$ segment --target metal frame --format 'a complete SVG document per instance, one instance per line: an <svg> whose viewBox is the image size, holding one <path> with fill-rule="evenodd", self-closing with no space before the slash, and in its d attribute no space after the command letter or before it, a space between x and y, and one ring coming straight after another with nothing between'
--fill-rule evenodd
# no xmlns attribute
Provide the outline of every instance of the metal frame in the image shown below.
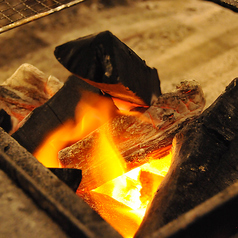
<svg viewBox="0 0 238 238"><path fill-rule="evenodd" d="M4 32L27 23L43 17L70 7L79 3L83 2L85 0L0 0L0 33Z"/></svg>

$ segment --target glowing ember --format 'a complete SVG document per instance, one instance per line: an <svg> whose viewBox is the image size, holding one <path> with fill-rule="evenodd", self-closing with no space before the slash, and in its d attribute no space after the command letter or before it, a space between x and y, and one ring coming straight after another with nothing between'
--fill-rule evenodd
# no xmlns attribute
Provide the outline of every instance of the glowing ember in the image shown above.
<svg viewBox="0 0 238 238"><path fill-rule="evenodd" d="M93 190L89 193L87 199L79 190L78 192L79 196L83 197L98 213L120 233L126 238L132 237L138 229L146 211L147 206L154 196L154 195L165 175L167 173L171 163L171 154L159 160L155 160L150 163L147 163L124 174L112 180ZM118 206L118 201L121 205ZM109 199L109 197L115 200ZM113 219L111 218L113 213ZM126 219L122 218L126 216Z"/></svg>
<svg viewBox="0 0 238 238"><path fill-rule="evenodd" d="M133 237L139 226L144 216L147 206L153 197L161 182L168 171L171 163L171 154L163 158L158 158L157 152L150 153L142 166L134 168L128 172L128 168L130 168L125 159L121 156L108 131L100 131L97 136L97 144L95 144L86 159L80 161L80 168L83 172L83 177L77 193L81 197L124 237L129 238ZM96 95L91 96L91 93L85 93L81 99L76 111L75 121L69 121L52 133L34 155L47 167L61 167L57 156L59 151L81 139L109 120L110 117L115 116L115 110L111 105L112 101L104 97ZM123 105L122 101L115 100L116 105L126 111L136 106L128 103Z"/></svg>

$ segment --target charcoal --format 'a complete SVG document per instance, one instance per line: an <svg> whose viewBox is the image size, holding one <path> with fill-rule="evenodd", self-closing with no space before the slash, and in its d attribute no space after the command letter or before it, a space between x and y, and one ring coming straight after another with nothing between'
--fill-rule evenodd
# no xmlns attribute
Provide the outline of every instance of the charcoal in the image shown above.
<svg viewBox="0 0 238 238"><path fill-rule="evenodd" d="M41 106L34 109L30 115L26 118L24 124L11 136L16 140L25 148L30 152L33 153L49 134L51 132L58 127L63 124L68 120L74 120L75 116L75 109L83 94L89 92L96 95L101 95L101 91L98 89L77 78L74 76L70 76L61 89L51 98L47 102ZM114 106L115 111L118 109Z"/></svg>
<svg viewBox="0 0 238 238"><path fill-rule="evenodd" d="M161 95L153 105L142 114L130 115L120 115L114 118L110 121L97 129L81 140L71 146L64 149L59 152L59 159L62 167L82 169L83 177L79 189L86 189L90 190L99 186L107 181L99 179L101 173L107 156L108 151L101 151L99 141L101 137L101 133L106 133L106 135L110 135L109 138L115 145L122 156L126 163L127 171L149 161L151 157L158 159L167 155L170 151L173 138L178 131L187 123L197 117L201 112L205 104L203 93L200 86L195 82L183 82L178 87L176 92ZM90 175L93 170L93 174L98 174L98 178L95 182ZM110 180L118 176L118 174L111 174ZM96 158L94 159L95 154Z"/></svg>
<svg viewBox="0 0 238 238"><path fill-rule="evenodd" d="M115 97L141 105L151 105L153 99L158 97L161 93L159 77L156 69L148 67L145 62L134 52L109 31L105 31L98 34L86 36L66 43L57 47L56 48L54 53L59 62L71 72L83 79L90 84Z"/></svg>
<svg viewBox="0 0 238 238"><path fill-rule="evenodd" d="M0 112L0 127L2 127L7 133L11 131L12 128L12 124L10 115L7 114L5 110L1 109Z"/></svg>
<svg viewBox="0 0 238 238"><path fill-rule="evenodd" d="M49 170L53 173L61 180L65 183L75 192L76 192L79 185L81 181L82 177L82 171L77 169L61 168L49 168Z"/></svg>
<svg viewBox="0 0 238 238"><path fill-rule="evenodd" d="M180 215L186 212L210 198L234 183L238 181L238 149L237 145L238 141L238 88L237 79L234 79L226 89L224 93L207 109L194 121L190 123L177 134L173 142L174 148L172 163L169 171L159 188L149 208L135 237L151 237L151 234L166 224L177 218Z"/></svg>

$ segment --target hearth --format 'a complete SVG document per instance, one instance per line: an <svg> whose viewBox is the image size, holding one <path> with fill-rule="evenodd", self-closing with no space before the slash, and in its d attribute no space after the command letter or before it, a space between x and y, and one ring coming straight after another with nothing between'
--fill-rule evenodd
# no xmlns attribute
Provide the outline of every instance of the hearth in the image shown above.
<svg viewBox="0 0 238 238"><path fill-rule="evenodd" d="M73 74L57 93L40 106L35 108L11 137L1 129L1 168L24 189L27 194L63 229L66 236L79 237L121 237L118 233L92 209L89 205L108 221L110 217L109 212L117 216L117 207L112 209L118 202L108 196L107 191L113 186L109 182L140 167L139 180L149 187L148 177L152 177L159 181L155 189L150 191L154 196L147 210L141 225L127 235L115 226L117 230L125 237L146 237L230 237L236 233L238 224L237 201L238 190L236 182L238 181L236 144L238 128L237 79L233 80L226 90L209 108L202 112L205 103L201 87L195 82L182 82L173 93L161 94L160 83L156 70L148 67L135 53L108 31L99 34L78 39L56 48L55 54L58 60ZM87 105L95 105L102 114L107 114L106 118L92 123L91 127L74 138L64 143L61 148L56 149L60 162L55 158L48 165L38 157L42 149L41 144L48 136L49 132L53 132L62 125L68 125L61 136L66 138L66 131L86 118L77 115L78 109L81 113ZM75 168L82 173L82 180L77 191L78 196L41 164L54 168L58 164L65 169ZM106 130L112 134L109 140L116 142L123 161L112 166L112 160L105 162L100 158L112 148L108 144L105 150L97 151L95 156L94 148L98 147L97 142L105 145L101 132ZM147 170L148 164L155 161L163 161L165 157L170 162L163 176ZM105 178L100 178L101 172L108 166L109 170L122 165L123 169ZM119 104L123 101L129 102L129 109L125 115L119 111ZM132 224L126 215L124 223ZM110 108L107 113L101 111L105 107ZM119 204L124 209L129 207ZM40 164L31 153L39 159ZM96 176L96 182L91 179ZM136 79L131 78L136 74ZM81 198L88 202L87 205Z"/></svg>

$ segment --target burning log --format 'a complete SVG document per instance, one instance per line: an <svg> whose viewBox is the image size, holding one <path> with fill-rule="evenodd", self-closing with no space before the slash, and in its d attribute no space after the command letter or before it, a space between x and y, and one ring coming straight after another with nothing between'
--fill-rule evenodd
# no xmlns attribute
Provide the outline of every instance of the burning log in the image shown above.
<svg viewBox="0 0 238 238"><path fill-rule="evenodd" d="M101 91L72 75L65 83L63 87L50 99L46 103L39 107L34 110L27 118L23 126L18 129L12 136L25 148L31 153L35 152L35 151L48 135L51 132L69 120L75 121L75 111L79 101L84 95L88 101L88 103L95 103L95 100L98 100L98 95L101 95ZM118 110L112 101L112 100L108 98L111 103L112 110L111 115L112 117ZM95 99L90 101L90 98L94 95ZM32 133L33 130L36 133Z"/></svg>
<svg viewBox="0 0 238 238"><path fill-rule="evenodd" d="M32 110L42 105L43 104L58 91L60 87L64 84L51 75L48 79L45 74L33 66L29 64L24 64L19 67L15 73L0 86L0 108L4 109L11 117L16 118L19 122L23 120Z"/></svg>
<svg viewBox="0 0 238 238"><path fill-rule="evenodd" d="M62 167L82 169L83 177L79 189L84 189L91 190L112 179L120 175L115 173L102 180L98 179L94 182L91 174L98 175L94 177L100 178L100 173L105 169L107 161L108 151L111 145L117 147L112 149L118 150L118 154L120 154L126 162L126 166L125 170L128 171L133 168L149 161L152 155L157 159L162 157L169 153L173 138L178 131L187 123L199 115L204 107L205 102L201 88L194 82L184 82L177 88L177 92L161 95L156 102L139 117L132 115L122 115L116 117L81 140L71 146L64 149L59 152L59 159ZM113 142L108 145L106 150L101 149L100 144L105 144L107 141L101 142L103 133L110 134L109 140Z"/></svg>
<svg viewBox="0 0 238 238"><path fill-rule="evenodd" d="M91 35L68 42L55 48L55 55L59 62L71 72L84 80L88 83L115 97L141 105L149 105L161 94L160 83L156 69L148 67L143 60L109 31L105 31L95 35Z"/></svg>
<svg viewBox="0 0 238 238"><path fill-rule="evenodd" d="M238 180L237 163L237 159L238 149L237 145L238 141L238 107L237 103L238 99L238 88L237 79L234 79L226 89L226 91L196 120L190 123L177 134L174 141L174 153L171 167L168 173L159 188L153 200L135 237L152 237L152 234L164 225L221 191Z"/></svg>

